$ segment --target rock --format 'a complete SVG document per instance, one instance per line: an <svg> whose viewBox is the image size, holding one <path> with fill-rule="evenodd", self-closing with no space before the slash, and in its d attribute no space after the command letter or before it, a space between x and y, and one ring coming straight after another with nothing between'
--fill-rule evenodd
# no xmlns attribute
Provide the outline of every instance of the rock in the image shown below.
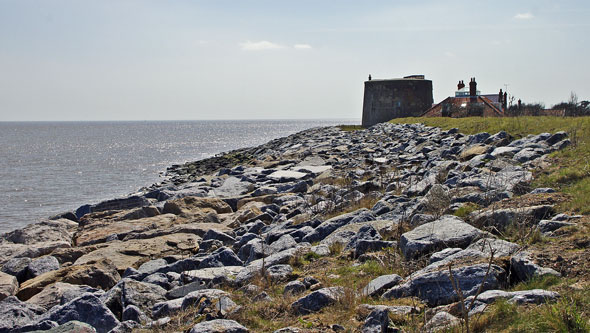
<svg viewBox="0 0 590 333"><path fill-rule="evenodd" d="M441 311L437 313L424 325L423 330L427 332L442 331L449 328L460 325L461 321L457 318L447 312Z"/></svg>
<svg viewBox="0 0 590 333"><path fill-rule="evenodd" d="M427 223L417 227L409 232L402 234L399 245L406 259L415 259L430 252L433 252L441 248L452 247L466 247L475 239L484 234L480 230L464 222L455 216L446 215L433 222Z"/></svg>
<svg viewBox="0 0 590 333"><path fill-rule="evenodd" d="M147 275L152 274L156 272L163 267L168 265L168 262L164 259L160 258L162 259L156 259L148 261L139 266L140 267L136 270L140 273L149 274Z"/></svg>
<svg viewBox="0 0 590 333"><path fill-rule="evenodd" d="M291 248L295 247L297 244L293 237L287 234L282 236L277 240L271 244L270 243L270 247L271 253L275 253Z"/></svg>
<svg viewBox="0 0 590 333"><path fill-rule="evenodd" d="M19 283L24 282L27 278L27 273L28 265L32 260L26 257L19 258L13 258L5 262L1 270L4 273L12 275L16 277Z"/></svg>
<svg viewBox="0 0 590 333"><path fill-rule="evenodd" d="M253 190L253 184L245 181L241 181L239 178L231 176L227 178L220 187L215 188L213 191L216 196L222 198L231 198L240 196L249 192Z"/></svg>
<svg viewBox="0 0 590 333"><path fill-rule="evenodd" d="M393 248L397 247L397 242L393 241L371 240L361 240L357 241L354 253L355 258L357 258L364 254L368 252L372 252L381 250L387 248Z"/></svg>
<svg viewBox="0 0 590 333"><path fill-rule="evenodd" d="M213 229L208 230L203 237L203 241L210 240L217 240L221 241L224 245L228 246L232 245L236 242L235 238L230 236L225 233Z"/></svg>
<svg viewBox="0 0 590 333"><path fill-rule="evenodd" d="M179 286L171 290L166 293L166 298L169 299L174 299L181 298L187 295L192 292L203 289L207 288L206 287L205 283L202 283L202 282L198 280L184 285Z"/></svg>
<svg viewBox="0 0 590 333"><path fill-rule="evenodd" d="M502 230L512 223L524 223L529 225L533 225L553 214L553 207L549 205L538 205L540 206L535 206L516 208L495 209L491 210L488 209L484 210L476 211L470 214L469 217L473 224L479 226L493 226L501 230Z"/></svg>
<svg viewBox="0 0 590 333"><path fill-rule="evenodd" d="M306 286L303 282L296 280L290 282L285 285L283 293L286 295L296 295L302 293L306 290Z"/></svg>
<svg viewBox="0 0 590 333"><path fill-rule="evenodd" d="M77 320L72 320L62 325L58 325L57 323L50 321L44 321L40 323L45 323L50 326L47 328L39 328L39 331L33 331L36 333L42 331L46 333L93 333L97 332L95 328L88 324ZM27 329L22 331L28 331Z"/></svg>
<svg viewBox="0 0 590 333"><path fill-rule="evenodd" d="M122 301L124 306L132 305L136 306L149 316L151 316L151 309L156 303L168 300L165 298L166 290L159 286L147 283L140 282L126 278L122 286Z"/></svg>
<svg viewBox="0 0 590 333"><path fill-rule="evenodd" d="M412 296L418 297L431 306L447 304L457 301L458 297L451 283L449 271L445 269L438 271L417 271L407 278L404 283L395 286L384 293L382 298L388 299ZM462 291L463 295L467 297L476 293L482 282L486 273L488 264L477 264L469 266L459 267L452 269L453 275ZM488 276L483 285L482 290L497 289L504 281L506 273L503 269L496 265L492 265Z"/></svg>
<svg viewBox="0 0 590 333"><path fill-rule="evenodd" d="M10 296L0 301L0 332L7 332L15 328L25 326L37 321L37 318L46 310L40 307L22 302L17 298L13 296Z"/></svg>
<svg viewBox="0 0 590 333"><path fill-rule="evenodd" d="M232 250L228 248L222 247L212 253L206 257L199 263L198 268L200 269L213 267L234 266L241 266L244 264L240 259Z"/></svg>
<svg viewBox="0 0 590 333"><path fill-rule="evenodd" d="M293 269L290 265L286 264L281 264L277 265L274 265L266 269L266 273L271 280L276 282L281 281L283 281L289 278L289 276L293 273Z"/></svg>
<svg viewBox="0 0 590 333"><path fill-rule="evenodd" d="M361 330L362 333L379 333L388 332L389 320L388 313L387 309L375 309L368 315L365 321Z"/></svg>
<svg viewBox="0 0 590 333"><path fill-rule="evenodd" d="M161 318L172 315L177 312L181 310L183 299L180 298L162 302L155 303L152 309L152 317L156 319Z"/></svg>
<svg viewBox="0 0 590 333"><path fill-rule="evenodd" d="M396 285L400 283L403 279L399 275L395 274L391 274L389 275L383 275L376 278L370 281L362 290L362 294L367 296L376 297L381 296L382 293Z"/></svg>
<svg viewBox="0 0 590 333"><path fill-rule="evenodd" d="M104 293L104 291L84 285L78 285L60 282L56 282L47 286L43 290L27 300L26 302L49 310L55 306L62 305L86 293L91 293L98 297Z"/></svg>
<svg viewBox="0 0 590 333"><path fill-rule="evenodd" d="M274 331L273 333L299 333L302 331L298 328L294 327L286 327Z"/></svg>
<svg viewBox="0 0 590 333"><path fill-rule="evenodd" d="M39 243L64 242L70 244L72 239L70 231L67 229L73 225L77 227L77 223L61 219L63 220L52 220L44 221L34 224L30 224L23 228L6 233L2 236L3 240L16 244L33 245ZM2 258L5 260L8 258Z"/></svg>
<svg viewBox="0 0 590 333"><path fill-rule="evenodd" d="M108 332L120 323L110 310L95 296L91 294L85 294L63 305L57 306L53 308L42 316L43 319L54 321L61 325L73 320L81 321L90 325L96 329L98 333Z"/></svg>
<svg viewBox="0 0 590 333"><path fill-rule="evenodd" d="M193 326L189 332L190 333L245 333L249 332L249 330L237 322L233 320L219 319L208 321L199 323Z"/></svg>
<svg viewBox="0 0 590 333"><path fill-rule="evenodd" d="M313 292L310 294L299 299L291 304L291 309L297 314L302 315L307 314L318 311L337 302L344 294L344 289L341 287L330 287L328 288L323 288Z"/></svg>
<svg viewBox="0 0 590 333"><path fill-rule="evenodd" d="M34 278L44 273L56 270L58 270L60 267L59 261L55 257L51 256L44 256L33 260L30 262L27 269L29 278Z"/></svg>
<svg viewBox="0 0 590 333"><path fill-rule="evenodd" d="M531 194L537 194L550 193L554 193L556 192L555 189L551 188L536 188L529 192Z"/></svg>
<svg viewBox="0 0 590 333"><path fill-rule="evenodd" d="M354 223L363 222L367 221L374 220L374 216L367 208L363 208L353 212L345 214L340 215L327 220L314 229L315 231L303 237L302 241L311 243L321 241L337 229L349 223Z"/></svg>
<svg viewBox="0 0 590 333"><path fill-rule="evenodd" d="M447 248L440 251L436 252L431 255L429 260L429 264L440 261L446 258L463 250L464 249L458 248Z"/></svg>
<svg viewBox="0 0 590 333"><path fill-rule="evenodd" d="M538 224L539 229L543 234L547 234L558 229L563 227L568 226L576 225L576 223L560 221L548 220L541 220Z"/></svg>
<svg viewBox="0 0 590 333"><path fill-rule="evenodd" d="M521 281L527 281L535 276L542 276L547 274L557 276L561 276L561 274L553 269L549 268L542 267L532 261L529 256L528 252L521 252L511 257L511 266L515 273L517 278Z"/></svg>
<svg viewBox="0 0 590 333"><path fill-rule="evenodd" d="M2 272L0 272L0 301L1 301L7 297L15 295L19 287L19 284L16 277Z"/></svg>
<svg viewBox="0 0 590 333"><path fill-rule="evenodd" d="M40 292L47 286L56 282L61 282L75 284L82 284L101 289L107 290L114 286L121 278L112 262L106 258L98 261L92 261L85 264L71 266L62 268L58 270L47 272L33 279L24 282L21 286L17 294L20 299L27 300L36 294Z"/></svg>
<svg viewBox="0 0 590 333"><path fill-rule="evenodd" d="M303 280L303 282L306 288L310 288L313 285L315 285L321 282L313 276L306 276Z"/></svg>
<svg viewBox="0 0 590 333"><path fill-rule="evenodd" d="M495 238L482 238L468 246L465 250L474 250L481 251L484 255L489 258L493 250L495 258L510 256L519 250L520 246L517 244Z"/></svg>
<svg viewBox="0 0 590 333"><path fill-rule="evenodd" d="M163 213L172 213L176 215L182 215L189 216L194 215L194 211L212 210L219 214L228 213L232 213L233 211L229 205L221 199L215 198L210 198L192 197L189 196L169 201L164 205Z"/></svg>
<svg viewBox="0 0 590 333"><path fill-rule="evenodd" d="M234 303L226 292L218 289L205 289L193 292L184 297L182 302L181 309L185 310L191 307L196 307L196 314L208 313L216 317L223 317L239 309L236 303Z"/></svg>
<svg viewBox="0 0 590 333"><path fill-rule="evenodd" d="M391 314L402 316L406 316L412 314L419 313L420 309L416 307L410 306L396 305L392 306L384 305L362 304L357 307L360 312L369 313L375 310L387 310Z"/></svg>
<svg viewBox="0 0 590 333"><path fill-rule="evenodd" d="M563 131L559 131L550 136L546 141L548 145L553 145L567 138L567 133Z"/></svg>
<svg viewBox="0 0 590 333"><path fill-rule="evenodd" d="M267 177L275 181L282 182L280 183L304 179L308 174L303 172L284 170L278 170L268 175Z"/></svg>
<svg viewBox="0 0 590 333"><path fill-rule="evenodd" d="M163 288L167 290L171 288L171 283L170 283L167 275L163 273L155 273L150 275L149 275L142 279L141 282L152 284L156 285Z"/></svg>
<svg viewBox="0 0 590 333"><path fill-rule="evenodd" d="M208 284L211 282L224 281L229 281L234 280L236 276L240 273L244 267L242 266L225 266L223 267L215 267L195 270L185 271L182 274L181 279L186 283L198 282Z"/></svg>
<svg viewBox="0 0 590 333"><path fill-rule="evenodd" d="M112 329L109 333L131 333L135 330L133 329L137 329L141 328L141 324L138 323L134 321L128 320L126 321L120 322L118 326Z"/></svg>
<svg viewBox="0 0 590 333"><path fill-rule="evenodd" d="M133 321L139 323L146 323L149 319L141 309L134 305L127 305L123 312L122 318L123 322L128 320Z"/></svg>
<svg viewBox="0 0 590 333"><path fill-rule="evenodd" d="M463 161L465 161L469 160L475 156L483 154L487 152L489 147L485 145L480 144L477 144L473 145L463 149L459 155L459 159Z"/></svg>
<svg viewBox="0 0 590 333"><path fill-rule="evenodd" d="M272 302L273 300L266 292L262 292L256 295L252 298L252 302Z"/></svg>
<svg viewBox="0 0 590 333"><path fill-rule="evenodd" d="M193 234L181 233L175 233L147 239L134 239L126 241L116 241L108 243L108 245L86 254L82 256L75 261L74 265L81 265L91 261L95 261L107 258L113 262L121 275L128 267L137 267L149 258L190 253L197 250L200 237Z"/></svg>

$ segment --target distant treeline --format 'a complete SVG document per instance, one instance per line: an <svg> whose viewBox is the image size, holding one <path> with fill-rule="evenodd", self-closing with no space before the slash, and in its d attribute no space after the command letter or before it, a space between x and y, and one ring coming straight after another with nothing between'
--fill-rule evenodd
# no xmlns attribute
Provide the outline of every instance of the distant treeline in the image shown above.
<svg viewBox="0 0 590 333"><path fill-rule="evenodd" d="M579 102L576 93L572 92L568 101L559 103L554 105L548 109L545 108L545 104L540 102L530 103L523 103L513 104L504 112L508 116L551 116L549 115L558 116L590 116L590 101L584 100Z"/></svg>

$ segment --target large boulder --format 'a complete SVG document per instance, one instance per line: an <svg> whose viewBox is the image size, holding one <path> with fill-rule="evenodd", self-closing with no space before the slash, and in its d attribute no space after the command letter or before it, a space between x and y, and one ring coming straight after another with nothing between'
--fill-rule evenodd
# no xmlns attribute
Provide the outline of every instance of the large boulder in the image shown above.
<svg viewBox="0 0 590 333"><path fill-rule="evenodd" d="M21 300L27 300L36 294L40 292L47 286L56 282L62 282L74 284L80 284L102 289L107 290L114 286L120 278L119 274L111 261L103 258L97 261L90 261L84 264L70 266L62 268L58 270L47 272L33 279L27 281L22 284L17 294Z"/></svg>
<svg viewBox="0 0 590 333"><path fill-rule="evenodd" d="M126 241L115 241L108 243L108 245L91 252L83 255L75 261L74 265L81 265L91 261L95 261L107 258L113 262L117 269L121 274L129 267L137 268L141 264L147 261L151 258L163 257L169 255L178 255L196 252L200 238L199 236L193 234L183 233L178 233L145 239L134 239Z"/></svg>
<svg viewBox="0 0 590 333"><path fill-rule="evenodd" d="M363 295L375 297L375 296L379 296L384 292L389 289L398 284L403 280L399 275L395 274L388 275L383 275L376 278L372 280L363 288L362 293Z"/></svg>
<svg viewBox="0 0 590 333"><path fill-rule="evenodd" d="M22 302L14 296L10 296L0 301L0 332L9 332L10 330L25 326L37 321L38 317L46 311L44 308Z"/></svg>
<svg viewBox="0 0 590 333"><path fill-rule="evenodd" d="M448 269L443 269L438 271L418 271L407 277L404 283L393 287L383 294L383 299L390 299L404 297L414 296L418 297L430 306L442 305L451 303L457 300L458 296L451 282L451 276ZM483 283L482 290L496 289L504 283L506 273L501 267L494 265L491 266L488 276L484 279L486 275L488 264L477 264L475 265L453 268L452 275L465 297L474 295Z"/></svg>
<svg viewBox="0 0 590 333"><path fill-rule="evenodd" d="M206 257L202 259L198 267L199 269L215 267L232 266L240 266L244 264L240 259L230 248L222 247L212 253Z"/></svg>
<svg viewBox="0 0 590 333"><path fill-rule="evenodd" d="M163 213L170 213L182 216L192 217L198 213L201 213L213 211L218 214L231 213L232 209L227 203L220 199L216 198L191 197L189 196L178 199L167 201L164 206Z"/></svg>
<svg viewBox="0 0 590 333"><path fill-rule="evenodd" d="M159 286L153 284L140 282L130 279L125 279L122 288L122 302L125 307L132 305L136 306L149 316L151 316L151 310L156 303L162 302L167 300L165 296L166 290Z"/></svg>
<svg viewBox="0 0 590 333"><path fill-rule="evenodd" d="M28 265L32 261L31 258L23 257L18 258L13 258L5 262L1 269L2 272L12 275L16 277L19 283L24 282L27 278Z"/></svg>
<svg viewBox="0 0 590 333"><path fill-rule="evenodd" d="M376 220L373 214L369 209L363 208L353 212L340 215L332 218L325 221L315 228L313 232L303 237L302 241L311 243L321 241L337 229L347 224L352 223L366 222L367 221Z"/></svg>
<svg viewBox="0 0 590 333"><path fill-rule="evenodd" d="M73 320L81 321L90 325L96 329L98 333L108 332L119 324L119 321L107 307L101 302L99 298L91 294L85 294L63 305L57 306L53 308L42 316L43 319L54 321L61 325Z"/></svg>
<svg viewBox="0 0 590 333"><path fill-rule="evenodd" d="M27 268L29 278L34 278L44 273L59 269L60 267L59 261L55 257L48 255L50 256L44 256L31 261Z"/></svg>
<svg viewBox="0 0 590 333"><path fill-rule="evenodd" d="M406 259L415 259L423 255L448 247L466 247L473 241L484 234L482 231L466 223L457 217L449 215L445 215L435 221L421 225L408 232L402 234L399 245Z"/></svg>
<svg viewBox="0 0 590 333"><path fill-rule="evenodd" d="M531 226L548 217L554 213L553 207L549 205L540 205L536 206L514 208L492 209L488 209L472 212L469 217L473 224L480 226L492 226L501 230L505 229L509 224L521 224Z"/></svg>
<svg viewBox="0 0 590 333"><path fill-rule="evenodd" d="M47 286L43 290L27 300L27 303L42 307L48 310L55 306L62 305L86 293L91 293L97 296L104 294L104 291L85 285L79 285L60 282L55 283Z"/></svg>
<svg viewBox="0 0 590 333"><path fill-rule="evenodd" d="M310 294L298 299L298 300L291 304L291 309L297 314L302 315L311 313L319 311L326 307L334 304L342 298L344 294L344 289L341 287L331 287L327 288L323 288L315 291Z"/></svg>
<svg viewBox="0 0 590 333"><path fill-rule="evenodd" d="M536 276L551 275L557 276L561 276L560 273L550 268L543 267L534 262L530 257L528 252L523 251L518 253L511 257L510 261L512 269L515 273L516 277L521 281L526 281Z"/></svg>

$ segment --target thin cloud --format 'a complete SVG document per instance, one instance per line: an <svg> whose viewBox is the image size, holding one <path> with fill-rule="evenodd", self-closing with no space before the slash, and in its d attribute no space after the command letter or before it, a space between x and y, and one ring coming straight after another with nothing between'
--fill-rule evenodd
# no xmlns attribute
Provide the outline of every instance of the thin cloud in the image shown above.
<svg viewBox="0 0 590 333"><path fill-rule="evenodd" d="M280 49L284 48L282 45L270 42L271 41L257 41L259 42L245 41L247 42L239 43L239 45L242 50L252 51L269 50L276 49Z"/></svg>
<svg viewBox="0 0 590 333"><path fill-rule="evenodd" d="M298 49L312 49L312 46L308 44L295 44L293 47L293 48Z"/></svg>
<svg viewBox="0 0 590 333"><path fill-rule="evenodd" d="M447 52L444 52L444 55L449 58L455 58L456 56L453 52L449 51L445 51Z"/></svg>
<svg viewBox="0 0 590 333"><path fill-rule="evenodd" d="M526 13L519 13L514 16L515 19L522 20L529 20L534 18L534 15L532 13L528 12Z"/></svg>

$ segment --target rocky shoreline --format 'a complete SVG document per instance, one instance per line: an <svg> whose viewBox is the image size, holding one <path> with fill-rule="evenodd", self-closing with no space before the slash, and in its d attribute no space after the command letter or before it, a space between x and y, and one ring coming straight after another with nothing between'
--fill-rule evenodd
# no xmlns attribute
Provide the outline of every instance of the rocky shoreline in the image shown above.
<svg viewBox="0 0 590 333"><path fill-rule="evenodd" d="M576 216L556 215L551 204L496 209L493 204L522 194L543 196L553 189L531 189L532 170L548 166L547 154L570 145L566 132L538 134L514 141L506 132L463 135L455 129L446 131L418 124L395 124L383 123L364 130L344 131L337 127L313 128L254 147L232 151L204 160L169 167L167 180L126 197L89 205L0 236L0 332L27 332L35 330L101 332L127 332L143 328L170 330L175 314L192 311L191 332L249 332L248 328L237 320L245 305L235 301L235 295L249 295L250 303L274 301L255 281L265 279L282 286L285 297L294 298L289 310L295 317L328 310L351 292L328 279L305 275L296 267L303 257L316 261L342 251L356 264L377 258L380 251L392 250L408 268L408 275L388 274L379 276L351 293L375 299L371 304L362 304L363 322L353 329L365 332L385 332L392 327L387 314L409 315L424 310L429 320L423 329L431 330L460 324L462 316L457 288L465 298L475 298L469 313L480 313L493 301L501 298L517 304L539 303L557 299L559 294L545 290L505 291L510 285L542 274L560 275L556 270L539 266L522 245L502 240L499 235L518 220L519 225L550 236L556 229L576 223ZM378 305L374 303L408 297L419 299L426 307ZM345 324L333 322L320 329L308 330L304 327L286 327L275 332L338 331Z"/></svg>

